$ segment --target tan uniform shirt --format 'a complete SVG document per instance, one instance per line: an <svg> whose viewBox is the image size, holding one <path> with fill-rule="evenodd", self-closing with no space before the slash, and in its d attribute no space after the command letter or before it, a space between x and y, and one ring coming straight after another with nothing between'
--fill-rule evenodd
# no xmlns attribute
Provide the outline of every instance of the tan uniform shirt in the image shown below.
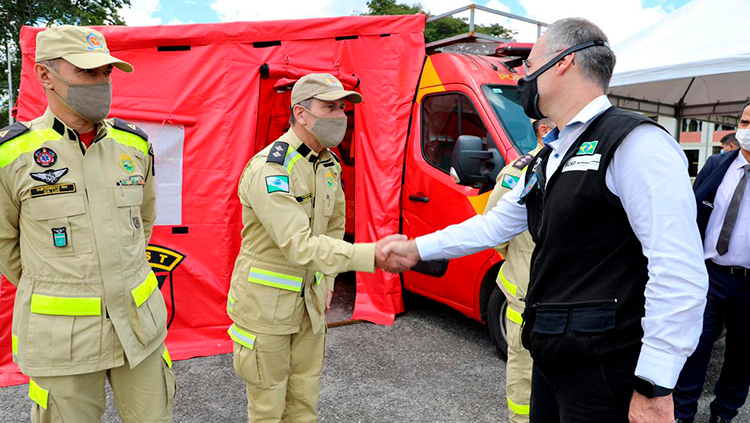
<svg viewBox="0 0 750 423"><path fill-rule="evenodd" d="M530 262L535 245L529 232L525 231L508 242L500 245L495 248L506 259L501 267L497 282L499 286L506 296L510 305L518 312L522 312L525 304L520 300L525 298L530 277ZM503 195L511 190L518 183L523 183L523 177L527 167L533 157L541 150L543 146L539 146L535 149L503 168L497 178L495 187L488 200L484 214L488 213L498 202Z"/></svg>
<svg viewBox="0 0 750 423"><path fill-rule="evenodd" d="M345 198L341 183L341 169L337 159L326 149L318 156L291 130L253 157L244 170L239 185L239 195L243 208L243 225L241 250L235 264L228 301L228 314L236 324L252 331L268 334L289 334L298 332L305 307L311 319L313 330L317 333L325 327L325 310L326 290L333 290L333 280L338 273L352 270L374 272L374 244L350 244L342 240L345 228Z"/></svg>
<svg viewBox="0 0 750 423"><path fill-rule="evenodd" d="M91 147L87 151L74 131L67 127L48 110L43 116L27 123L18 123L0 130L0 270L17 287L12 328L13 356L23 373L33 377L81 374L124 365L123 352L133 368L159 347L166 336L166 307L146 258L145 249L151 234L155 216L155 191L152 150L143 133L133 125L116 119L103 121Z"/></svg>

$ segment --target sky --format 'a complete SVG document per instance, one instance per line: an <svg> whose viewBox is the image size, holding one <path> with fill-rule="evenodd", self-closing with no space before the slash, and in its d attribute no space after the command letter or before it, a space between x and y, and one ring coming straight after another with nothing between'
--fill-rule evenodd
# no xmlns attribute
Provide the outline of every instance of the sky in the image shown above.
<svg viewBox="0 0 750 423"><path fill-rule="evenodd" d="M366 0L285 0L281 1L239 0L131 0L131 7L122 9L121 13L128 25L139 26L269 20L313 18L351 15L367 11ZM495 9L550 23L565 17L584 17L599 25L608 35L613 46L639 31L655 23L671 12L690 2L690 0L491 0L475 0L474 2ZM478 11L476 17L477 23L497 23L518 31L517 41L535 41L537 28L533 25L508 19ZM421 0L420 4L432 14L439 14L470 4L471 0ZM414 4L418 1L402 0L398 3Z"/></svg>

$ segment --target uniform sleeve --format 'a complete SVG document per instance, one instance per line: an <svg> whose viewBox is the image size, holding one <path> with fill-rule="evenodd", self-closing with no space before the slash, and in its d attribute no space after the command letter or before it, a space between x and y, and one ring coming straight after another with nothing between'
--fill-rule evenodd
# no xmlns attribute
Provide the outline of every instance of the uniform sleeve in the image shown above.
<svg viewBox="0 0 750 423"><path fill-rule="evenodd" d="M313 236L307 215L302 207L290 192L291 179L282 166L270 162L261 165L251 166L246 170L240 183L239 193L243 203L251 207L270 236L288 260L295 265L313 270L323 270L327 274L335 274L353 270L374 273L375 255L375 244L351 244L327 235ZM281 182L275 185L271 182Z"/></svg>
<svg viewBox="0 0 750 423"><path fill-rule="evenodd" d="M156 186L154 166L155 158L153 151L153 147L149 144L149 153L147 157L147 172L143 189L143 203L141 209L141 216L144 228L145 239L147 246L151 237L156 216Z"/></svg>
<svg viewBox="0 0 750 423"><path fill-rule="evenodd" d="M328 224L327 233L331 238L342 240L345 234L346 210L346 205L345 194L342 185L337 191L333 214L330 218ZM326 275L325 279L327 290L334 291L334 285L337 274L332 275Z"/></svg>
<svg viewBox="0 0 750 423"><path fill-rule="evenodd" d="M4 274L12 284L17 286L20 281L21 275L21 267L20 244L19 237L20 233L19 228L20 204L12 193L11 185L5 173L0 171L0 273Z"/></svg>

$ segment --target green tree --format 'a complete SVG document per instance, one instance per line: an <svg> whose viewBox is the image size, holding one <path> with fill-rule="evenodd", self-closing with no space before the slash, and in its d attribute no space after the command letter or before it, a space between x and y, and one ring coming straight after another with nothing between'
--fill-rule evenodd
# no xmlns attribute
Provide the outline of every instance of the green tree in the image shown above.
<svg viewBox="0 0 750 423"><path fill-rule="evenodd" d="M425 38L425 42L428 43L453 36L463 34L469 32L469 23L467 18L460 18L448 17L443 19L433 22L427 24L424 32ZM368 8L367 15L405 15L421 13L431 17L431 12L423 10L422 5L418 3L409 5L397 3L397 0L371 0L366 3ZM498 24L493 24L488 26L479 25L475 25L475 31L481 33L504 39L512 39L517 33Z"/></svg>
<svg viewBox="0 0 750 423"><path fill-rule="evenodd" d="M8 117L7 98L8 94L7 61L11 59L13 87L13 99L17 98L20 82L21 60L21 51L19 45L20 30L24 26L48 26L64 24L83 25L125 25L124 21L118 14L119 9L130 4L130 0L0 0L0 22L3 26L0 30L0 52L0 98L4 102L0 108L0 129L8 124Z"/></svg>

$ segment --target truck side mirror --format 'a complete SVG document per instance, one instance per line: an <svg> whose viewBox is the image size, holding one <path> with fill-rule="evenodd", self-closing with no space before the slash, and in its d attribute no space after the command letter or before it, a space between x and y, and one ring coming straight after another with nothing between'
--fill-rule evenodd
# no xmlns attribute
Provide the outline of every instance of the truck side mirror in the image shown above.
<svg viewBox="0 0 750 423"><path fill-rule="evenodd" d="M470 186L481 189L481 193L491 190L494 186L496 178L504 164L504 159L497 149L493 148L486 150L483 149L484 144L480 138L476 136L463 135L458 138L454 147L451 159L451 176L455 182L461 185Z"/></svg>

